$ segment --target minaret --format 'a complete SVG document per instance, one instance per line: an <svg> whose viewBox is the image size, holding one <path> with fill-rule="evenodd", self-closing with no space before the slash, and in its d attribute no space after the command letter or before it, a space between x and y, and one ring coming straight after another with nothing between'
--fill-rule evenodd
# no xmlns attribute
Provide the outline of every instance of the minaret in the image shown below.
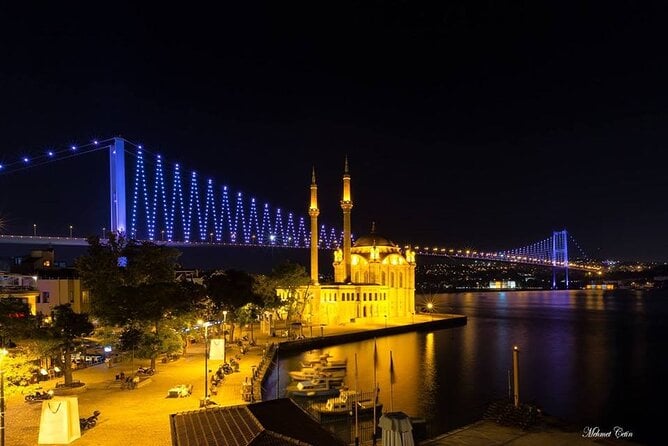
<svg viewBox="0 0 668 446"><path fill-rule="evenodd" d="M343 211L343 259L345 266L345 274L344 283L351 283L351 210L353 206L351 197L350 176L348 166L348 161L346 155L343 179L343 193L341 203L341 207Z"/></svg>
<svg viewBox="0 0 668 446"><path fill-rule="evenodd" d="M317 187L314 167L313 166L312 175L312 182L310 188L310 205L309 209L311 237L310 238L311 262L311 284L318 285L318 227L317 218L319 214L317 199Z"/></svg>

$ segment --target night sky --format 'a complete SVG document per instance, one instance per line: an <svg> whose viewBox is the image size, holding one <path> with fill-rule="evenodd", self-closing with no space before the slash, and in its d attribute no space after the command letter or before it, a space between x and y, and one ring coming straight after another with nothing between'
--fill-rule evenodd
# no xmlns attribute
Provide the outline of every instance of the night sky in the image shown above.
<svg viewBox="0 0 668 446"><path fill-rule="evenodd" d="M202 5L152 6L89 2L70 9L61 1L38 7L0 5L0 117L0 157L5 164L23 155L119 135L144 145L148 150L274 206L306 215L311 169L315 165L320 191L321 222L341 228L340 193L344 157L348 155L353 188L353 233L364 234L375 220L378 232L397 242L497 250L519 247L547 238L555 230L567 229L589 257L668 261L668 211L667 202L668 73L666 13L648 2L474 2L461 0L430 3L414 2L311 2L231 3L209 9ZM40 233L65 234L70 223L80 236L108 225L106 159L102 152L0 176L0 214L6 219L4 233L30 234L35 221Z"/></svg>

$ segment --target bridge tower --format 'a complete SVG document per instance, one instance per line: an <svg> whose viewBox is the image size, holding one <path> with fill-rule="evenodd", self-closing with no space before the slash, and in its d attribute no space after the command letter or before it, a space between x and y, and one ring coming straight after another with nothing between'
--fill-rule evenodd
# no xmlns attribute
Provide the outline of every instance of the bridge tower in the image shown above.
<svg viewBox="0 0 668 446"><path fill-rule="evenodd" d="M556 276L556 272L557 268L564 268L565 272L565 285L567 290L569 286L568 257L568 237L566 229L561 231L554 231L552 238L552 253L553 275L552 288L557 289Z"/></svg>
<svg viewBox="0 0 668 446"><path fill-rule="evenodd" d="M110 231L114 233L125 233L127 228L126 221L126 203L125 180L124 139L116 137L113 141L109 148L110 174L110 190L111 216Z"/></svg>

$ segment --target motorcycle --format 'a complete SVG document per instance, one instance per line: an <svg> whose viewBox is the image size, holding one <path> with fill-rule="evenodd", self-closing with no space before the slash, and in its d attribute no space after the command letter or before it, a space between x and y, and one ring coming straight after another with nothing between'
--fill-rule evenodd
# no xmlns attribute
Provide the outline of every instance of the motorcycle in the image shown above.
<svg viewBox="0 0 668 446"><path fill-rule="evenodd" d="M39 392L41 391L36 391L35 393L31 394L25 396L25 401L28 402L32 402L48 400L52 398L54 394L53 390L48 390L50 391Z"/></svg>
<svg viewBox="0 0 668 446"><path fill-rule="evenodd" d="M80 431L84 431L93 427L96 425L98 416L100 415L100 411L96 410L95 410L92 415L86 418L80 418Z"/></svg>
<svg viewBox="0 0 668 446"><path fill-rule="evenodd" d="M150 367L144 367L140 366L137 370L137 373L147 375L153 375L155 372L155 370Z"/></svg>

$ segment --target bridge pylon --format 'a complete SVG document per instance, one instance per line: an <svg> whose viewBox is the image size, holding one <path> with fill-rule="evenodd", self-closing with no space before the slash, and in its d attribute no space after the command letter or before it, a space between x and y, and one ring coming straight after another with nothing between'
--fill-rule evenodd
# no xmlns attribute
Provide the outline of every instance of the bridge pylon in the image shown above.
<svg viewBox="0 0 668 446"><path fill-rule="evenodd" d="M565 272L565 286L567 290L569 287L569 273L568 269L569 265L568 258L568 235L566 230L560 231L553 231L552 242L552 263L553 267L552 270L553 274L552 285L552 289L557 289L557 285L556 272L558 268L563 268Z"/></svg>
<svg viewBox="0 0 668 446"><path fill-rule="evenodd" d="M126 218L126 197L124 143L122 138L115 137L109 148L110 176L110 192L111 214L110 231L114 233L125 233L127 229Z"/></svg>

